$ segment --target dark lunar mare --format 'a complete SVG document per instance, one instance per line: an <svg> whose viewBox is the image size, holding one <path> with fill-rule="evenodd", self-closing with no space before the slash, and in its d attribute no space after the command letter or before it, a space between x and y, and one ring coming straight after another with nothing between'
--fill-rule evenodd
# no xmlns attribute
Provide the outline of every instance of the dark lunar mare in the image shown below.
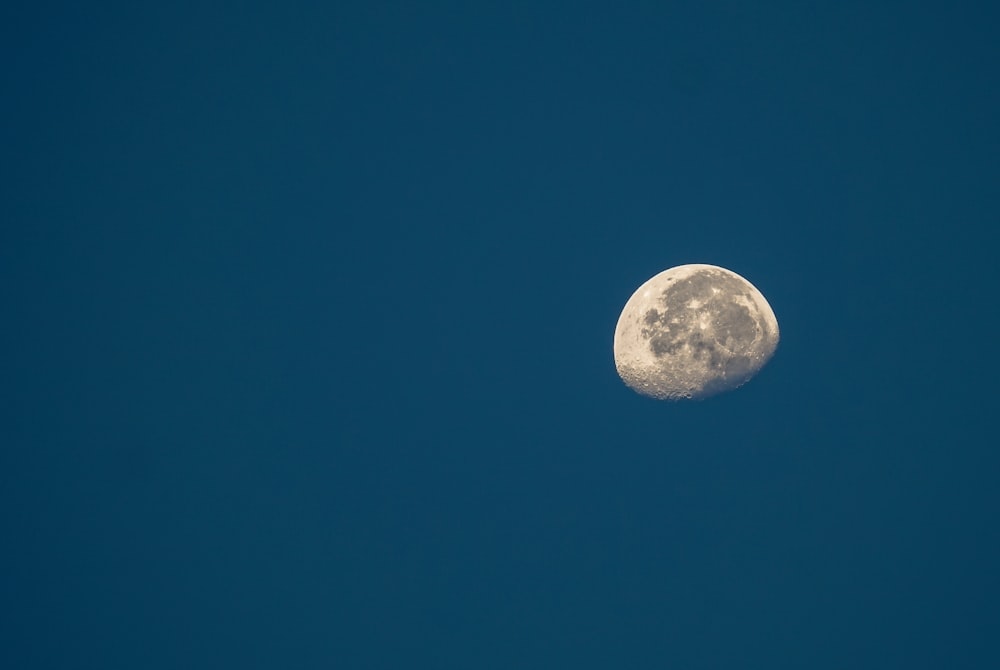
<svg viewBox="0 0 1000 670"><path fill-rule="evenodd" d="M739 279L717 270L702 270L686 278L675 280L662 293L659 300L663 310L649 309L644 316L641 334L648 340L651 350L658 358L669 357L687 346L695 360L704 361L710 368L724 372L718 383L726 386L736 378L749 376L753 361L751 355L754 341L761 336L761 329L748 307L733 300L738 296L744 296L750 305L755 304L751 290ZM704 330L698 327L698 320L707 314L710 322ZM694 309L687 305L694 299L700 305Z"/></svg>

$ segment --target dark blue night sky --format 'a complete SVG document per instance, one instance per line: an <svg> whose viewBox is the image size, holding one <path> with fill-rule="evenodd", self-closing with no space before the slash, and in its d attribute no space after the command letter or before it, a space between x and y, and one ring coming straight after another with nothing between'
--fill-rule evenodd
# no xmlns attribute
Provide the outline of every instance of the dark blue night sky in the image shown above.
<svg viewBox="0 0 1000 670"><path fill-rule="evenodd" d="M5 668L686 669L1000 668L1000 456L996 431L1000 273L1000 15L984 2L505 2L145 3L17 3L0 10L0 307L0 666ZM770 301L783 335L774 359L744 388L702 402L667 404L633 394L616 375L610 346L619 311L638 285L659 271L685 262L722 265L748 278Z"/></svg>

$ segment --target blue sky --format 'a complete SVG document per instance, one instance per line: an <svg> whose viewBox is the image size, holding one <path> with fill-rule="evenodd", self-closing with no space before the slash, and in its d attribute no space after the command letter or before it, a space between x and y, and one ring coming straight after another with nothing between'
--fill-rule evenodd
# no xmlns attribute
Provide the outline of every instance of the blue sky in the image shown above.
<svg viewBox="0 0 1000 670"><path fill-rule="evenodd" d="M1000 551L993 387L1000 130L997 16L985 3L433 3L345 3L12 6L1 11L3 72L0 286L6 326L1 330L0 490L5 548L0 559L0 661L5 667L586 668L979 668L996 666ZM611 350L614 324L631 291L658 271L684 263L716 263L747 277L770 301L783 336L770 364L744 388L699 403L665 404L634 395L616 376Z"/></svg>

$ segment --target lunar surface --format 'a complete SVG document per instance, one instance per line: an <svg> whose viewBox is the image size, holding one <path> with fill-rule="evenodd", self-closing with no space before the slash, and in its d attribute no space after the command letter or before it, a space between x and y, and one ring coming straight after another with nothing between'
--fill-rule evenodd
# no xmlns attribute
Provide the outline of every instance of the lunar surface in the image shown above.
<svg viewBox="0 0 1000 670"><path fill-rule="evenodd" d="M658 274L640 286L627 302L618 320L614 340L614 356L617 370L625 384L640 394L667 400L704 398L742 385L754 376L773 355L779 340L778 325L774 313L762 294L743 277L726 269L712 265L692 264L672 268Z"/></svg>

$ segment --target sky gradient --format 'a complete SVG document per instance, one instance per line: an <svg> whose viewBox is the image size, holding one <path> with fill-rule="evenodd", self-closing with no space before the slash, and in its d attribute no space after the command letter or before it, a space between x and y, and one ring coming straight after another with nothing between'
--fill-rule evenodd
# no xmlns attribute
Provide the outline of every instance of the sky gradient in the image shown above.
<svg viewBox="0 0 1000 670"><path fill-rule="evenodd" d="M995 408L1000 152L1000 16L986 3L765 2L633 3L373 3L47 3L0 9L3 91L0 174L0 532L0 666L12 668L692 668L989 668L1000 664L1000 530ZM653 274L682 263L719 264L749 279L769 300L782 330L774 359L744 388L700 402L667 404L633 394L616 375L611 348L616 318L632 292Z"/></svg>

